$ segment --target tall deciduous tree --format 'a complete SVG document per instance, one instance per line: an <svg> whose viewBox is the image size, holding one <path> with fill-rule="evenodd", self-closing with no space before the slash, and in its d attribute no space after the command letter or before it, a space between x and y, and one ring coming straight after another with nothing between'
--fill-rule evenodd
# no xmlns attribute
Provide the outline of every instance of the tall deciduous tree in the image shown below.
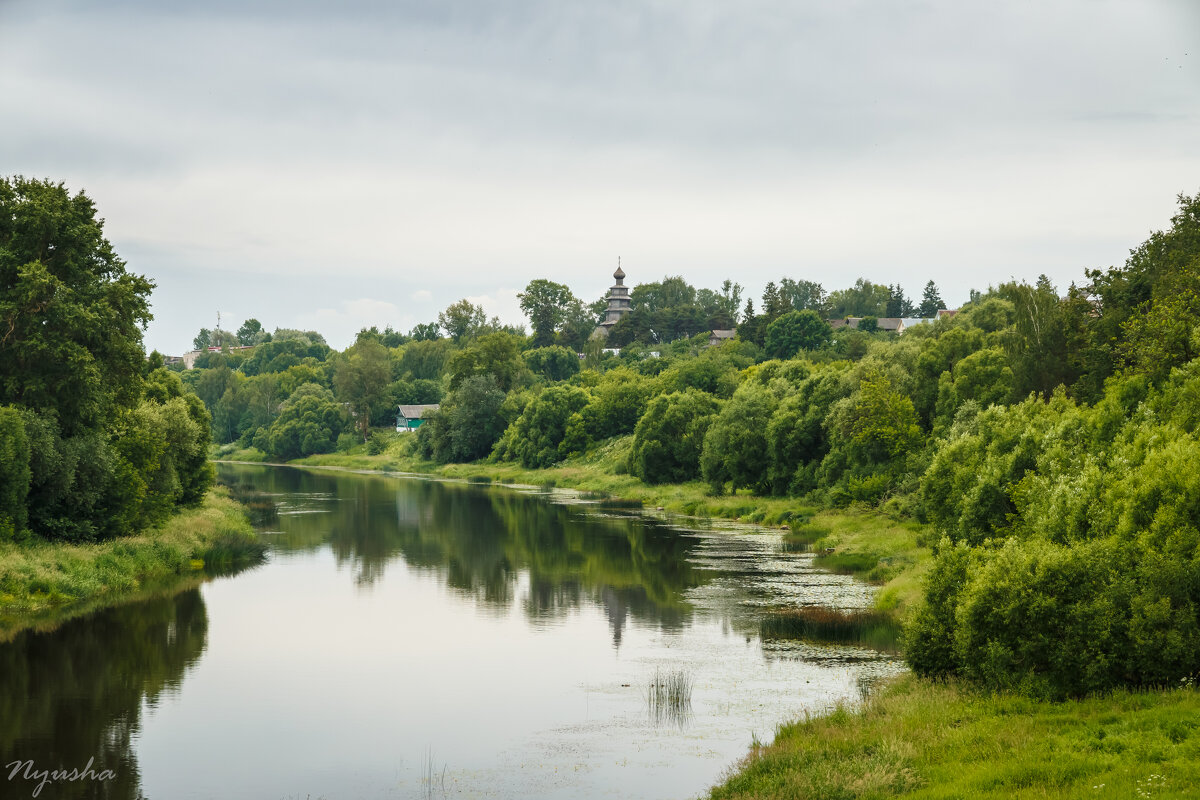
<svg viewBox="0 0 1200 800"><path fill-rule="evenodd" d="M883 316L892 293L886 285L875 284L861 277L848 289L835 291L830 294L828 300L829 311L833 317L838 318L849 316L861 317L866 316Z"/></svg>
<svg viewBox="0 0 1200 800"><path fill-rule="evenodd" d="M786 277L781 279L779 286L779 292L796 311L811 310L819 313L823 311L826 303L826 294L821 284L806 280L796 281Z"/></svg>
<svg viewBox="0 0 1200 800"><path fill-rule="evenodd" d="M521 308L528 317L533 331L533 344L536 348L553 345L555 332L560 328L575 305L580 303L567 286L544 279L531 280L523 292L518 294Z"/></svg>
<svg viewBox="0 0 1200 800"><path fill-rule="evenodd" d="M143 276L130 273L105 238L92 201L81 193L71 196L62 184L16 177L0 180L0 402L54 412L65 435L96 428L112 420L121 408L134 406L140 393L143 358L142 333L151 318L148 300L153 284Z"/></svg>
<svg viewBox="0 0 1200 800"><path fill-rule="evenodd" d="M343 353L336 363L334 382L339 399L349 404L356 417L356 424L365 442L369 436L372 411L383 400L391 378L391 368L387 348L372 338L363 338Z"/></svg>
<svg viewBox="0 0 1200 800"><path fill-rule="evenodd" d="M253 318L249 318L241 325L236 334L239 343L244 346L253 345L258 344L269 339L269 335L263 329L261 322Z"/></svg>
<svg viewBox="0 0 1200 800"><path fill-rule="evenodd" d="M768 325L766 331L765 348L768 355L773 358L790 359L801 350L814 350L829 342L831 328L814 310L795 311L793 310L781 316Z"/></svg>
<svg viewBox="0 0 1200 800"><path fill-rule="evenodd" d="M461 342L478 334L487 323L486 313L482 307L471 303L465 298L449 306L445 311L439 313L438 322L442 329L446 331L447 335L456 342Z"/></svg>

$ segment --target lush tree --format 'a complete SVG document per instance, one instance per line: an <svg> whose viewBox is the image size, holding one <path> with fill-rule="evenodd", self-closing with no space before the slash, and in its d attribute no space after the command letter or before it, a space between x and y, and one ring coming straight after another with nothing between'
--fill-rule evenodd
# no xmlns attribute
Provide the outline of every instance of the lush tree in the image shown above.
<svg viewBox="0 0 1200 800"><path fill-rule="evenodd" d="M466 377L445 399L436 413L417 429L419 451L426 457L442 463L474 461L487 455L503 432L507 424L501 412L506 394L499 389L492 375Z"/></svg>
<svg viewBox="0 0 1200 800"><path fill-rule="evenodd" d="M701 466L704 479L716 492L722 492L727 482L734 492L742 486L764 494L769 491L767 429L779 402L776 391L756 381L747 381L741 385L722 409L705 436L701 460Z"/></svg>
<svg viewBox="0 0 1200 800"><path fill-rule="evenodd" d="M193 349L200 350L208 348L212 343L212 331L202 327L193 340Z"/></svg>
<svg viewBox="0 0 1200 800"><path fill-rule="evenodd" d="M582 378L591 395L589 403L571 416L567 424L561 451L565 455L585 451L594 443L615 436L632 433L650 398L659 391L659 382L628 367L615 367L596 378L596 372L585 373Z"/></svg>
<svg viewBox="0 0 1200 800"><path fill-rule="evenodd" d="M474 337L487 325L486 313L482 307L471 303L465 298L447 307L443 312L439 313L438 322L440 326L454 342L459 343Z"/></svg>
<svg viewBox="0 0 1200 800"><path fill-rule="evenodd" d="M767 326L765 340L765 350L767 355L772 358L786 359L795 356L800 350L814 350L828 343L831 331L830 326L813 310L793 311L786 312Z"/></svg>
<svg viewBox="0 0 1200 800"><path fill-rule="evenodd" d="M1131 252L1123 267L1106 270L1086 270L1087 283L1073 292L1069 306L1073 346L1072 358L1080 375L1074 388L1075 394L1090 402L1103 395L1105 380L1122 364L1140 373L1161 377L1166 369L1188 357L1191 335L1185 316L1192 307L1191 293L1194 287L1187 278L1196 274L1196 260L1200 255L1200 192L1192 196L1178 195L1179 208L1169 229L1152 233L1148 239Z"/></svg>
<svg viewBox="0 0 1200 800"><path fill-rule="evenodd" d="M556 336L556 343L577 353L582 351L595 330L599 320L603 319L603 313L597 314L590 306L586 305L580 300L574 299L567 307L564 319Z"/></svg>
<svg viewBox="0 0 1200 800"><path fill-rule="evenodd" d="M240 326L236 334L239 344L244 345L254 345L259 344L270 338L268 333L264 331L262 325L257 319L249 318Z"/></svg>
<svg viewBox="0 0 1200 800"><path fill-rule="evenodd" d="M0 331L0 402L53 413L66 436L106 426L124 409L136 405L141 392L142 332L151 318L148 299L153 283L129 271L105 238L92 201L81 193L71 196L62 184L15 177L0 179Z"/></svg>
<svg viewBox="0 0 1200 800"><path fill-rule="evenodd" d="M875 500L890 488L903 470L905 457L922 446L923 441L912 400L897 390L885 374L867 375L852 394L834 404L826 420L830 449L820 468L820 482L826 486L837 486L851 499L867 501Z"/></svg>
<svg viewBox="0 0 1200 800"><path fill-rule="evenodd" d="M566 455L561 448L567 432L567 425L572 416L587 406L591 399L588 392L578 387L556 384L545 389L528 404L520 416L506 431L496 450L501 457L518 461L527 468L543 468L558 462Z"/></svg>
<svg viewBox="0 0 1200 800"><path fill-rule="evenodd" d="M1007 355L998 348L987 348L971 354L959 361L952 372L943 372L939 379L937 409L938 425L934 432L945 430L953 420L958 409L966 402L973 401L981 408L1009 401L1014 390L1014 377Z"/></svg>
<svg viewBox="0 0 1200 800"><path fill-rule="evenodd" d="M276 328L271 337L271 341L275 342L290 341L296 341L301 342L306 346L318 345L323 347L328 348L327 340L321 334L315 331L305 331L297 329L280 328Z"/></svg>
<svg viewBox="0 0 1200 800"><path fill-rule="evenodd" d="M564 380L578 373L580 369L580 360L578 355L573 351L561 346L552 346L533 349L524 353L525 362L531 371L551 381L559 381Z"/></svg>
<svg viewBox="0 0 1200 800"><path fill-rule="evenodd" d="M567 286L544 279L534 279L527 284L524 292L518 294L521 309L529 319L533 332L532 342L535 347L544 347L554 343L554 335L562 326L571 310L577 305L582 305Z"/></svg>
<svg viewBox="0 0 1200 800"><path fill-rule="evenodd" d="M517 384L526 367L521 352L522 339L510 333L498 332L482 335L464 349L454 354L447 363L446 372L449 376L451 388L455 388L469 376L491 375L501 390L507 392Z"/></svg>
<svg viewBox="0 0 1200 800"><path fill-rule="evenodd" d="M1067 353L1067 330L1063 307L1053 286L1046 276L1042 274L1034 286L1023 283L1012 283L1001 287L1000 294L1013 302L1015 324L1013 334L1006 342L1011 357L1017 395L1023 396L1034 390L1047 398L1057 386L1073 383L1075 379Z"/></svg>
<svg viewBox="0 0 1200 800"><path fill-rule="evenodd" d="M771 418L766 431L769 481L772 493L777 495L800 494L816 488L818 467L830 448L824 422L832 405L847 395L846 383L840 370L826 368L797 382L793 391L788 392Z"/></svg>
<svg viewBox="0 0 1200 800"><path fill-rule="evenodd" d="M23 537L29 533L52 539L88 541L133 533L164 518L179 505L199 500L211 479L205 459L210 423L203 404L186 390L176 375L146 362L140 339L148 319L149 280L129 273L104 237L92 203L84 194L69 195L63 185L17 178L0 180L0 310L0 467L4 488L0 492L0 537Z"/></svg>
<svg viewBox="0 0 1200 800"><path fill-rule="evenodd" d="M325 343L310 340L306 337L287 338L281 339L277 336L273 336L271 341L258 345L250 356L243 361L240 367L241 371L248 376L272 373L281 373L310 359L317 363L327 360L332 351ZM197 369L207 366L198 358L196 364ZM222 355L222 363L228 363L227 359Z"/></svg>
<svg viewBox="0 0 1200 800"><path fill-rule="evenodd" d="M440 331L439 324L435 322L429 323L419 323L410 330L409 338L415 341L430 341L440 339Z"/></svg>
<svg viewBox="0 0 1200 800"><path fill-rule="evenodd" d="M711 327L725 329L731 328L737 324L743 286L726 279L722 284L719 292L708 289L700 289L697 294L697 303L705 315L713 321Z"/></svg>
<svg viewBox="0 0 1200 800"><path fill-rule="evenodd" d="M921 304L918 310L919 316L926 318L930 318L935 316L939 310L945 307L942 299L934 281L930 280L924 287Z"/></svg>
<svg viewBox="0 0 1200 800"><path fill-rule="evenodd" d="M779 286L779 292L786 301L797 311L812 310L820 314L825 310L826 302L826 294L821 284L806 280L796 281L786 277L781 279Z"/></svg>
<svg viewBox="0 0 1200 800"><path fill-rule="evenodd" d="M29 442L20 411L12 407L0 407L0 543L15 538L26 530L28 517L27 502L31 479Z"/></svg>
<svg viewBox="0 0 1200 800"><path fill-rule="evenodd" d="M630 460L630 469L646 483L679 482L697 479L700 475L700 459L706 434L718 411L718 402L710 395L690 389L686 391L659 395L653 398L636 426Z"/></svg>
<svg viewBox="0 0 1200 800"><path fill-rule="evenodd" d="M304 384L282 406L281 413L268 429L260 429L253 438L253 444L271 456L284 460L333 451L336 446L338 435L351 426L341 405L334 401L332 394L329 390L315 384Z"/></svg>
<svg viewBox="0 0 1200 800"><path fill-rule="evenodd" d="M399 363L400 373L409 375L414 379L436 380L442 373L453 351L450 341L443 339L421 339L414 337L414 341L404 346Z"/></svg>
<svg viewBox="0 0 1200 800"><path fill-rule="evenodd" d="M763 307L763 314L772 322L792 308L789 298L779 290L778 286L773 281L767 283L762 297Z"/></svg>
<svg viewBox="0 0 1200 800"><path fill-rule="evenodd" d="M885 308L884 316L894 318L896 317L905 318L914 316L916 310L913 304L906 296L901 286L898 283L889 287L889 291L890 295Z"/></svg>
<svg viewBox="0 0 1200 800"><path fill-rule="evenodd" d="M631 306L635 309L641 309L648 312L655 312L674 307L696 305L696 289L681 276L666 276L661 281L640 284L631 291Z"/></svg>
<svg viewBox="0 0 1200 800"><path fill-rule="evenodd" d="M876 316L886 316L887 305L891 298L891 291L888 286L875 284L860 277L851 288L830 292L827 303L829 312L833 318Z"/></svg>
<svg viewBox="0 0 1200 800"><path fill-rule="evenodd" d="M334 383L338 397L350 407L364 442L369 438L371 414L386 397L386 390L391 380L391 368L387 348L372 337L362 338L354 345L346 350L335 362Z"/></svg>

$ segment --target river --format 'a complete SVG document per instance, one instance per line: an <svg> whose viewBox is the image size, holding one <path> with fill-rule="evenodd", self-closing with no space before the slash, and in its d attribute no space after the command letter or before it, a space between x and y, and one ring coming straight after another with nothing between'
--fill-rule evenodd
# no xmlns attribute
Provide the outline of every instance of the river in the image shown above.
<svg viewBox="0 0 1200 800"><path fill-rule="evenodd" d="M44 633L25 631L0 649L0 755L51 767L81 767L91 759L116 777L46 785L40 797L182 798L338 800L364 798L687 798L702 795L758 741L770 742L778 724L858 699L870 684L903 668L896 656L868 649L761 637L761 618L772 608L797 605L869 606L871 589L848 578L813 569L810 554L783 552L777 531L657 518L565 493L292 468L219 465L220 479L252 499L271 551L264 566L143 601L98 612ZM654 681L690 683L690 691L663 704ZM4 797L30 796L33 784L8 781L0 779Z"/></svg>

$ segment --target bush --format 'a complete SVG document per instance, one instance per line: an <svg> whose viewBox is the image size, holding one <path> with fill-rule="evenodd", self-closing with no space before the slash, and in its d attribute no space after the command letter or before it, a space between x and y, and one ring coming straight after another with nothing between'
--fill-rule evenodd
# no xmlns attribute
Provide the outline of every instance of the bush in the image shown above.
<svg viewBox="0 0 1200 800"><path fill-rule="evenodd" d="M254 445L272 457L287 460L313 454L332 452L340 443L339 436L350 426L350 422L342 406L333 401L328 390L310 383L298 389L284 406L279 416L270 427L254 437Z"/></svg>
<svg viewBox="0 0 1200 800"><path fill-rule="evenodd" d="M561 460L568 454L561 449L571 417L589 404L592 396L581 388L559 384L545 389L529 403L514 424L509 427L497 448L498 457L519 461L525 468L544 468Z"/></svg>
<svg viewBox="0 0 1200 800"><path fill-rule="evenodd" d="M425 457L443 463L472 461L487 456L507 426L502 411L507 398L491 375L467 377L459 386L450 392L440 406L438 412L424 422L417 430L417 450Z"/></svg>
<svg viewBox="0 0 1200 800"><path fill-rule="evenodd" d="M754 381L746 381L725 405L705 436L701 464L703 476L715 492L722 492L726 483L730 483L734 492L741 487L748 487L759 493L766 493L770 490L767 433L770 421L779 403L777 391L786 391L786 384L772 384L771 388Z"/></svg>
<svg viewBox="0 0 1200 800"><path fill-rule="evenodd" d="M631 471L647 483L678 482L693 480L700 476L700 459L705 435L716 416L719 406L712 396L693 390L654 397L636 426L630 460Z"/></svg>
<svg viewBox="0 0 1200 800"><path fill-rule="evenodd" d="M562 346L549 346L526 351L524 355L525 363L531 371L550 381L562 381L580 372L580 358L574 351Z"/></svg>

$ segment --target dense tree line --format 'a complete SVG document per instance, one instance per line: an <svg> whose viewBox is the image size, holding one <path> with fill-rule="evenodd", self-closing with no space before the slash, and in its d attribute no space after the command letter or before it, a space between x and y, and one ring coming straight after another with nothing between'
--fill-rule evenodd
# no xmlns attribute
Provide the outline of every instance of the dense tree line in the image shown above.
<svg viewBox="0 0 1200 800"><path fill-rule="evenodd" d="M956 315L909 327L900 337L870 324L872 318L933 315L944 303L932 281L911 301L899 286L860 281L830 293L814 282L782 278L752 300L730 281L717 290L697 290L679 276L634 286L631 311L613 328L606 344L622 346L615 356L583 334L602 317L603 303L583 304L563 285L534 280L520 298L534 333L506 330L464 300L394 344L367 330L347 353L321 352L237 378L236 355L223 357L235 377L186 376L213 410L214 428L224 424L217 390L275 373L281 399L308 385L304 411L285 416L282 401L248 403L239 422L217 433L280 455L361 442L372 424L388 423L397 402L442 402L442 409L410 441L420 454L440 462L491 458L539 469L620 441L624 469L648 482L701 480L711 491L799 497L834 506L865 504L929 523L939 540L925 604L909 629L908 651L915 670L1052 695L1080 694L1120 685L1161 685L1200 672L1200 485L1188 465L1200 455L1200 324L1200 197L1183 197L1171 225L1132 251L1124 266L1086 271L1078 282L1061 290L1044 277L976 290ZM350 375L369 350L376 355L375 393L351 389ZM737 325L734 339L710 348L709 330ZM302 422L309 434L272 437L272 432ZM864 319L857 329L826 322L850 316Z"/></svg>
<svg viewBox="0 0 1200 800"><path fill-rule="evenodd" d="M105 238L92 201L82 193L71 195L62 184L16 177L0 181L0 541L37 536L80 543L133 533L162 521L181 505L194 504L203 497L213 478L206 458L211 418L203 402L162 366L162 356L145 357L141 334L150 319L148 299L153 283L129 271Z"/></svg>

